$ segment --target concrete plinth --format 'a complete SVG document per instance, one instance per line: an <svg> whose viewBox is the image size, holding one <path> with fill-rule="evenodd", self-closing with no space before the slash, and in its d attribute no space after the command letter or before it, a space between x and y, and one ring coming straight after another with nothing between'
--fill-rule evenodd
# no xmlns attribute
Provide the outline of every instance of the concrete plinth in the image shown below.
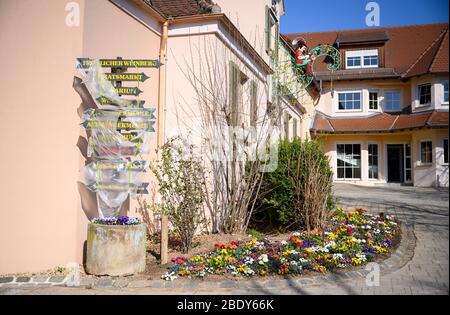
<svg viewBox="0 0 450 315"><path fill-rule="evenodd" d="M122 226L116 226L104 225L89 223L88 228L86 262L86 272L93 275L124 276L144 272L146 264L146 240L147 228L145 224Z"/></svg>

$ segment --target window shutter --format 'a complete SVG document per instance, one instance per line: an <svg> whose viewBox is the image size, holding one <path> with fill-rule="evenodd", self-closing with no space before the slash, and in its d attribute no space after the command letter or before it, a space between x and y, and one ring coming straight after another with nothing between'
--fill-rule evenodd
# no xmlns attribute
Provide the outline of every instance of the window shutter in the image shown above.
<svg viewBox="0 0 450 315"><path fill-rule="evenodd" d="M285 119L284 127L285 131L285 135L286 139L289 139L289 124L290 116L286 111L285 115L284 119Z"/></svg>
<svg viewBox="0 0 450 315"><path fill-rule="evenodd" d="M268 52L270 49L270 35L271 37L270 30L270 9L266 4L265 11L265 41L266 51Z"/></svg>
<svg viewBox="0 0 450 315"><path fill-rule="evenodd" d="M294 139L297 138L298 135L297 130L298 126L297 128L297 120L295 117L293 120L293 135Z"/></svg>
<svg viewBox="0 0 450 315"><path fill-rule="evenodd" d="M275 44L275 58L278 59L279 53L279 47L278 42L279 44L280 30L280 24L278 23L276 23L276 35L275 33L276 40L274 44Z"/></svg>
<svg viewBox="0 0 450 315"><path fill-rule="evenodd" d="M251 86L251 98L250 117L250 124L252 127L256 127L257 123L257 110L258 112L257 103L257 83L254 81L252 81Z"/></svg>
<svg viewBox="0 0 450 315"><path fill-rule="evenodd" d="M230 68L229 91L229 100L230 120L230 125L233 126L238 126L238 100L239 84L240 84L239 80L239 76L240 72L236 64L232 62L230 62Z"/></svg>

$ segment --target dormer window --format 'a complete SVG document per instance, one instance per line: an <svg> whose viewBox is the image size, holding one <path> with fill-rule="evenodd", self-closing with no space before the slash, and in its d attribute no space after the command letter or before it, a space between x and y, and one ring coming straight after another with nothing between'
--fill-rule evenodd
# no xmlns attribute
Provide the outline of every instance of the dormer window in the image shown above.
<svg viewBox="0 0 450 315"><path fill-rule="evenodd" d="M370 50L355 50L346 52L346 69L367 68L377 68L379 64L378 49L372 49Z"/></svg>
<svg viewBox="0 0 450 315"><path fill-rule="evenodd" d="M423 106L428 105L431 103L431 84L424 84L418 86L419 104Z"/></svg>

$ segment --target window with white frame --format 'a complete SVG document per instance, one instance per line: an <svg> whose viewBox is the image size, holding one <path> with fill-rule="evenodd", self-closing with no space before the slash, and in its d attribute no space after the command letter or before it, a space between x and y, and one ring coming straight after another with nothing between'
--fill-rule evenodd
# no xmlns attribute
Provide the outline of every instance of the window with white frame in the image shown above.
<svg viewBox="0 0 450 315"><path fill-rule="evenodd" d="M420 160L422 164L431 164L432 162L432 141L428 140L425 140L420 142L420 156L421 160Z"/></svg>
<svg viewBox="0 0 450 315"><path fill-rule="evenodd" d="M338 95L338 110L341 111L350 111L361 110L361 92L339 92Z"/></svg>
<svg viewBox="0 0 450 315"><path fill-rule="evenodd" d="M448 164L449 163L448 158L449 160L449 154L448 139L444 139L443 142L443 150L444 150L443 154L444 160L444 164Z"/></svg>
<svg viewBox="0 0 450 315"><path fill-rule="evenodd" d="M337 179L361 179L361 144L337 144Z"/></svg>
<svg viewBox="0 0 450 315"><path fill-rule="evenodd" d="M355 57L347 56L347 68L360 68L361 66L361 57Z"/></svg>
<svg viewBox="0 0 450 315"><path fill-rule="evenodd" d="M401 96L400 91L386 91L384 94L384 110L386 111L390 111L397 112L401 110L401 102L400 104Z"/></svg>
<svg viewBox="0 0 450 315"><path fill-rule="evenodd" d="M369 50L364 50L346 51L346 69L359 68L375 68L379 66L379 62L378 49L373 49Z"/></svg>
<svg viewBox="0 0 450 315"><path fill-rule="evenodd" d="M427 83L427 84L418 85L418 92L419 104L422 105L429 105L431 102L431 84Z"/></svg>
<svg viewBox="0 0 450 315"><path fill-rule="evenodd" d="M369 144L368 147L368 161L369 179L378 179L378 144Z"/></svg>
<svg viewBox="0 0 450 315"><path fill-rule="evenodd" d="M448 104L449 102L449 81L447 80L443 82L443 102Z"/></svg>
<svg viewBox="0 0 450 315"><path fill-rule="evenodd" d="M369 110L378 110L378 92L373 91L369 91Z"/></svg>

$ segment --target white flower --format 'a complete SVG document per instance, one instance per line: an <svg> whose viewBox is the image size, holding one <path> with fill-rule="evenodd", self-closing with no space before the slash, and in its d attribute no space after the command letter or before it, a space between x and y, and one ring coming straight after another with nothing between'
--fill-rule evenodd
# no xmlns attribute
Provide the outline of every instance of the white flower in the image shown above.
<svg viewBox="0 0 450 315"><path fill-rule="evenodd" d="M179 277L174 273L176 272L166 272L161 278L167 281L173 281Z"/></svg>
<svg viewBox="0 0 450 315"><path fill-rule="evenodd" d="M296 236L297 237L301 235L301 233L299 232L295 232L291 235L294 236Z"/></svg>
<svg viewBox="0 0 450 315"><path fill-rule="evenodd" d="M328 248L320 247L322 246L319 246L315 247L311 247L311 250L315 252L325 252L325 253L329 252Z"/></svg>
<svg viewBox="0 0 450 315"><path fill-rule="evenodd" d="M363 261L366 261L367 259L365 254L358 254L355 256Z"/></svg>
<svg viewBox="0 0 450 315"><path fill-rule="evenodd" d="M253 258L249 257L245 257L244 259L244 263L245 265L249 265L253 264L254 261Z"/></svg>
<svg viewBox="0 0 450 315"><path fill-rule="evenodd" d="M289 243L285 240L282 240L280 243L283 245L287 245Z"/></svg>
<svg viewBox="0 0 450 315"><path fill-rule="evenodd" d="M297 262L295 261L290 261L290 264L296 266L297 264Z"/></svg>
<svg viewBox="0 0 450 315"><path fill-rule="evenodd" d="M308 260L304 258L300 258L299 261L301 264L304 264L308 262Z"/></svg>
<svg viewBox="0 0 450 315"><path fill-rule="evenodd" d="M269 261L268 256L267 254L263 254L257 259L259 260L259 264L263 264L268 262Z"/></svg>

